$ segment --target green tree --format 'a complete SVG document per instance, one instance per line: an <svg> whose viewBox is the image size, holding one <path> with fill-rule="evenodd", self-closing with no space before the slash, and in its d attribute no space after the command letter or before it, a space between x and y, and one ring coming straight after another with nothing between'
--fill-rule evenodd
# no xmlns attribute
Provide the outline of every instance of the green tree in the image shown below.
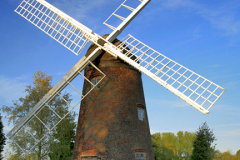
<svg viewBox="0 0 240 160"><path fill-rule="evenodd" d="M11 155L11 157L6 160L33 160L37 159L37 155L35 154L29 154L27 155L23 158L20 157L16 155Z"/></svg>
<svg viewBox="0 0 240 160"><path fill-rule="evenodd" d="M193 160L212 160L214 157L215 146L211 146L214 141L216 140L215 136L208 126L206 122L204 122L199 128L196 133L196 137L194 141L193 148L193 150L191 158Z"/></svg>
<svg viewBox="0 0 240 160"><path fill-rule="evenodd" d="M162 160L162 159L166 160L170 160L175 159L174 152L170 149L169 149L164 145L168 144L168 141L166 140L164 140L163 135L159 133L156 133L151 136L153 146L154 154L156 160ZM171 134L172 133L168 134L171 135ZM169 135L165 136L166 137Z"/></svg>
<svg viewBox="0 0 240 160"><path fill-rule="evenodd" d="M68 112L68 107L66 102L59 96L55 96L49 103L48 101L48 106L44 106L37 114L38 118L34 117L26 124L24 128L15 135L14 139L19 145L19 146L28 151L36 144L36 140L41 140L32 151L31 153L26 156L22 157L22 150L14 143L10 141L10 146L13 151L12 155L13 154L20 158L35 157L34 159L40 160L48 158L50 144L52 143L54 139L50 133L49 135L49 131L39 120L39 119L47 125L47 127L52 128L60 119L53 113L52 108L57 114L62 115ZM21 97L18 101L15 101L11 107L5 106L2 107L3 112L7 113L8 122L15 125L36 105L51 88L52 77L45 72L38 71L33 76L34 80L33 85L26 86L25 92L27 93L25 97ZM61 96L68 102L71 103L70 95L69 93L65 93ZM29 134L30 132L34 137L34 138ZM48 108L51 107L52 109Z"/></svg>
<svg viewBox="0 0 240 160"><path fill-rule="evenodd" d="M238 160L237 157L237 155L230 154L232 153L230 151L226 151L221 153L219 150L218 153L214 155L214 159L212 160Z"/></svg>
<svg viewBox="0 0 240 160"><path fill-rule="evenodd" d="M56 133L53 133L54 142L52 144L51 142L49 156L51 160L68 160L72 159L73 148L74 146L75 132L76 124L74 121L74 119L75 115L67 115L57 126L55 132Z"/></svg>
<svg viewBox="0 0 240 160"><path fill-rule="evenodd" d="M239 149L236 153L237 160L240 160L240 151Z"/></svg>
<svg viewBox="0 0 240 160"><path fill-rule="evenodd" d="M189 160L191 156L193 148L193 142L196 136L196 134L192 132L186 132L188 131L182 132L184 131L179 131L177 134L178 145L177 146L177 154L179 157L179 159Z"/></svg>
<svg viewBox="0 0 240 160"><path fill-rule="evenodd" d="M3 125L2 121L2 117L0 114L0 160L2 159L2 154L1 153L3 152L3 148L5 144L6 140L6 138L3 132Z"/></svg>
<svg viewBox="0 0 240 160"><path fill-rule="evenodd" d="M23 158L19 158L19 156L15 155L11 155L11 157L6 160L25 160Z"/></svg>
<svg viewBox="0 0 240 160"><path fill-rule="evenodd" d="M164 159L169 160L186 160L190 159L193 147L193 141L196 133L186 132L179 131L176 136L174 133L156 133L151 136L152 140L153 147L154 151L154 154L156 158L156 160L160 160Z"/></svg>

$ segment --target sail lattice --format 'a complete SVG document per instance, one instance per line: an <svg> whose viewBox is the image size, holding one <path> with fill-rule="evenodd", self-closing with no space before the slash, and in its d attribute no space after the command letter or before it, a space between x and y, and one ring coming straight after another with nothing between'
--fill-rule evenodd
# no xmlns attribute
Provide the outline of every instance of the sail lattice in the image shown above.
<svg viewBox="0 0 240 160"><path fill-rule="evenodd" d="M165 87L188 103L196 108L205 114L209 112L209 110L221 96L225 90L225 89L205 78L187 68L167 57L151 48L143 43L132 36L128 35L122 42L118 47L124 53L124 57L128 59L130 63L140 70L144 72L151 78L158 82Z"/></svg>
<svg viewBox="0 0 240 160"><path fill-rule="evenodd" d="M65 16L61 14L52 7L42 2L35 0L23 0L21 4L16 8L15 12L16 12L23 17L40 29L48 35L54 39L72 52L77 55L79 55L79 54L89 41L80 29L69 21L71 20L67 15Z"/></svg>

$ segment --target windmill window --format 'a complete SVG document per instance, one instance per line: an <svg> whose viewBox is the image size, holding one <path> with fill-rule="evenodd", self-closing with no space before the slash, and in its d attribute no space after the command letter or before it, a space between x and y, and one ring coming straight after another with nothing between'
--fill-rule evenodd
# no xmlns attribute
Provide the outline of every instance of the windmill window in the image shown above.
<svg viewBox="0 0 240 160"><path fill-rule="evenodd" d="M145 113L144 109L139 107L137 108L138 110L138 119L142 121L144 121Z"/></svg>
<svg viewBox="0 0 240 160"><path fill-rule="evenodd" d="M146 153L136 152L135 155L135 160L146 160Z"/></svg>
<svg viewBox="0 0 240 160"><path fill-rule="evenodd" d="M99 82L101 80L101 78L95 78L91 80L91 82L93 84L91 88L93 88L95 86L95 88L93 89L100 88L100 82ZM98 83L99 82L99 83Z"/></svg>

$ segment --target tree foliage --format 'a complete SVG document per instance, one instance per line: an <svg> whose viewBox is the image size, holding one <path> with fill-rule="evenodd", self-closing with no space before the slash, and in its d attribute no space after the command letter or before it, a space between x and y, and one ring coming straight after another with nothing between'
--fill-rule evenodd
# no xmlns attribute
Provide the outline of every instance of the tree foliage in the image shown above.
<svg viewBox="0 0 240 160"><path fill-rule="evenodd" d="M34 117L26 124L24 128L19 131L14 137L14 140L18 143L20 147L28 151L35 145L36 146L32 151L27 157L36 157L32 159L40 160L45 159L49 156L49 147L53 142L55 138L50 134L48 129L50 129L60 120L59 117L54 114L53 110L62 117L68 112L68 106L66 102L71 102L70 95L69 93L65 93L61 96L66 100L64 100L59 96L55 96L49 103L48 101L48 106L44 106L37 114L38 118ZM18 98L20 100L15 101L11 107L5 106L2 107L3 112L7 113L8 122L15 125L35 106L52 87L51 84L52 80L52 76L48 75L44 72L38 71L33 76L34 79L33 86L31 85L26 86L25 92L27 93L25 97ZM23 152L15 143L11 142L10 146L13 151L13 154L18 157L25 158L21 156ZM35 140L41 140L37 145ZM76 115L70 114L67 116L71 117ZM31 132L32 136L29 134ZM42 124L46 124L46 126Z"/></svg>
<svg viewBox="0 0 240 160"><path fill-rule="evenodd" d="M3 125L2 121L2 117L0 114L0 160L2 159L2 154L1 153L3 152L3 148L5 144L6 140L6 138L3 132Z"/></svg>
<svg viewBox="0 0 240 160"><path fill-rule="evenodd" d="M213 130L212 132L205 121L199 128L196 133L196 137L194 141L193 148L193 150L191 158L193 160L212 160L214 157L215 146L212 146L212 144L216 139L213 133Z"/></svg>
<svg viewBox="0 0 240 160"><path fill-rule="evenodd" d="M63 119L60 123L56 128L55 133L53 133L54 142L52 144L51 142L49 156L51 160L68 160L72 159L73 147L74 147L75 131L76 124L74 121L74 117L76 116L68 115L67 116L64 120Z"/></svg>
<svg viewBox="0 0 240 160"><path fill-rule="evenodd" d="M29 154L24 157L25 158L20 157L17 155L11 155L10 158L6 159L9 160L33 160L37 159L37 155L33 153L31 154Z"/></svg>
<svg viewBox="0 0 240 160"><path fill-rule="evenodd" d="M240 160L240 148L236 153L237 160Z"/></svg>
<svg viewBox="0 0 240 160"><path fill-rule="evenodd" d="M174 133L156 133L152 135L152 141L154 152L154 154L156 158L156 160L163 160L161 159L168 160L177 160L184 159L186 160L190 158L192 152L193 146L193 142L195 135L195 133L179 131L176 136Z"/></svg>
<svg viewBox="0 0 240 160"><path fill-rule="evenodd" d="M234 155L229 152L231 151L227 151L220 153L222 152L218 151L214 154L214 156L213 160L239 160L238 154Z"/></svg>

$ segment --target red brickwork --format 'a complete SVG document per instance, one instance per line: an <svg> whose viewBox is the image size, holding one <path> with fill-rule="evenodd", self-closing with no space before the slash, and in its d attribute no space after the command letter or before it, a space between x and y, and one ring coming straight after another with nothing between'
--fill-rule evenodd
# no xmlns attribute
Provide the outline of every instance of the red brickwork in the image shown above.
<svg viewBox="0 0 240 160"><path fill-rule="evenodd" d="M107 53L103 53L94 63L108 76L101 81L100 88L95 89L83 100L81 104L76 135L73 156L73 160L81 160L81 157L96 156L104 160L135 160L135 152L144 152L147 156L147 160L153 160L154 156L152 146L148 120L146 109L144 106L145 113L145 117L144 121L139 120L137 109L140 105L145 106L145 102L141 77L141 73L134 69L130 66L120 60L114 58ZM99 74L90 67L85 68L85 76L92 78L99 77ZM86 80L84 83L83 92L87 92L90 90L91 86ZM95 48L91 48L86 55L89 55L89 52Z"/></svg>

